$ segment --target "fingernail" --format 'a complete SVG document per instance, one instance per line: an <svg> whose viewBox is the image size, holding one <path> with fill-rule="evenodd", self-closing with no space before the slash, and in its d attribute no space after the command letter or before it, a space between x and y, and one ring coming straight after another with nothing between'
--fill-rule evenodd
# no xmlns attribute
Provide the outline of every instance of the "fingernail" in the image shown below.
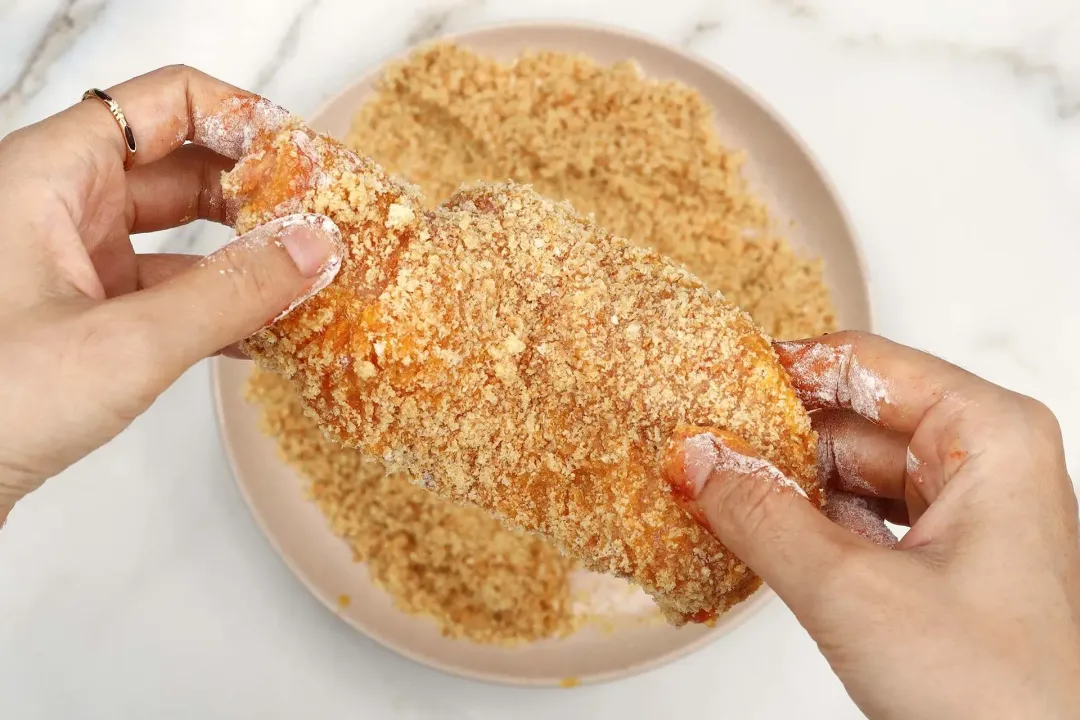
<svg viewBox="0 0 1080 720"><path fill-rule="evenodd" d="M712 472L718 469L721 458L719 450L719 440L713 434L701 434L685 439L683 446L683 473L684 481L682 489L690 499L695 499L699 496Z"/></svg>
<svg viewBox="0 0 1080 720"><path fill-rule="evenodd" d="M712 470L712 465L707 451L702 451L701 445L711 443L706 434L692 434L694 430L678 429L669 442L662 464L661 475L671 488L675 501L703 528L710 530L708 519L696 501Z"/></svg>
<svg viewBox="0 0 1080 720"><path fill-rule="evenodd" d="M312 278L320 277L330 265L339 265L344 250L340 231L331 219L321 215L311 214L294 214L281 219L279 239L300 273L305 277Z"/></svg>
<svg viewBox="0 0 1080 720"><path fill-rule="evenodd" d="M303 277L314 278L312 285L272 320L271 324L281 320L329 285L339 272L346 250L340 231L331 219L322 215L301 213L283 217L273 222L280 222L278 239Z"/></svg>

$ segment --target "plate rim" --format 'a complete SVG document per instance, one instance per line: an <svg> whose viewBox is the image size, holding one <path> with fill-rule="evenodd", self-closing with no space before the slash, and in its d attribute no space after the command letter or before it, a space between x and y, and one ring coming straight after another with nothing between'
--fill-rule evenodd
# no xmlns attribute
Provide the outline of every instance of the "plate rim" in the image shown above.
<svg viewBox="0 0 1080 720"><path fill-rule="evenodd" d="M225 362L244 362L216 355L210 362L210 388L213 399L214 421L232 478L256 527L278 557L308 591L338 620L387 649L413 662L457 677L499 685L519 687L565 687L563 678L529 678L511 674L480 671L456 666L414 651L396 642L371 623L362 623L355 618L338 612L336 599L326 594L293 557L281 546L241 478L242 474L234 445L230 440L230 431L225 425L224 394L222 390L221 368ZM723 626L714 628L681 647L623 668L574 677L574 686L600 684L641 674L678 660L698 651L736 630L771 603L777 596L767 584L763 584L738 606L741 611Z"/></svg>
<svg viewBox="0 0 1080 720"><path fill-rule="evenodd" d="M504 22L481 23L419 41L385 57L361 72L345 85L322 101L314 111L306 114L306 121L314 122L359 85L371 82L383 72L388 64L403 60L421 48L437 43L454 42L493 32L539 30L552 31L573 30L620 37L671 54L701 67L729 84L772 119L790 139L820 179L851 241L851 251L865 290L867 331L871 331L878 325L868 266L848 209L830 175L802 137L779 111L756 91L712 61L643 33L620 27L579 20L524 19ZM356 619L338 612L335 599L325 594L296 561L279 543L241 478L242 474L234 446L224 420L225 414L221 374L225 357L211 358L210 388L213 400L215 426L234 482L255 524L277 556L310 593L338 619L383 647L415 663L458 677L500 685L523 687L559 687L563 682L557 679L530 678L463 668L414 651L397 643L373 624L362 624ZM777 598L770 587L763 585L740 605L742 612L725 624L676 649L626 667L575 678L575 684L598 684L641 674L688 656L737 629Z"/></svg>

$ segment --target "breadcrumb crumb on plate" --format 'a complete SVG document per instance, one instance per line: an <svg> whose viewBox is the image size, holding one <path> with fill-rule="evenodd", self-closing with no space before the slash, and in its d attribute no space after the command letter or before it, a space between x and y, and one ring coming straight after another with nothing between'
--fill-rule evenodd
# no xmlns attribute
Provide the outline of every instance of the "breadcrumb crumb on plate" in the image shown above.
<svg viewBox="0 0 1080 720"><path fill-rule="evenodd" d="M480 644L447 637L431 619L401 612L388 594L374 584L365 566L355 563L352 549L328 528L327 519L305 492L305 481L279 459L274 440L259 431L259 408L244 401L244 389L252 369L249 363L217 357L213 363L213 383L221 432L238 484L260 527L289 566L323 603L356 628L403 655L445 671L492 682L559 687L614 679L651 668L683 655L728 632L762 606L770 596L764 588L719 618L715 627L692 625L677 629L660 622L641 622L657 616L641 593L612 578L575 573L568 600L576 617L590 618L583 628L564 637L514 646ZM736 269L716 268L712 274L699 267L709 252L704 245L665 246L663 228L656 229L648 213L626 218L631 227L618 229L635 240L649 242L684 263L745 308L769 331L782 339L838 326L870 330L871 316L865 276L852 233L833 190L797 139L769 109L732 79L691 56L621 31L559 23L543 23L484 28L447 39L479 54L506 61L530 51L582 53L608 66L631 58L646 77L680 80L698 93L713 110L719 136L725 146L746 150L742 173L777 225L760 224L754 235L775 231L796 249L823 261L822 270L787 270L798 265L783 242L768 256L760 256L767 243L746 242L747 254L758 253L753 278L771 278L769 284L742 283ZM311 126L341 139L355 133L352 123L357 111L373 97L382 67L347 88L310 119ZM583 187L526 177L547 194L582 195ZM794 312L774 296L783 288L807 298L804 308ZM731 206L751 224L758 207ZM421 178L413 177L436 202L443 198ZM597 213L600 224L610 223L601 206L579 208ZM377 143L376 136L354 138L359 144ZM829 298L816 293L822 276ZM834 307L835 312L822 327L819 320ZM389 163L372 148L377 161Z"/></svg>

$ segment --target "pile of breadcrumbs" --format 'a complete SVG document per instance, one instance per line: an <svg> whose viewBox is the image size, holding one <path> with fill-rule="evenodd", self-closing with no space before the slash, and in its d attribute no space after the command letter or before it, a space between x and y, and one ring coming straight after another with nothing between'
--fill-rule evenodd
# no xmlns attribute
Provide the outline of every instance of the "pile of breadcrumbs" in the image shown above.
<svg viewBox="0 0 1080 720"><path fill-rule="evenodd" d="M593 213L599 225L674 258L750 313L770 335L782 338L806 337L834 329L833 310L817 263L800 258L777 233L768 212L742 179L740 153L724 147L713 126L712 111L696 92L677 83L647 80L628 62L605 68L584 57L550 52L527 55L508 65L444 43L425 49L386 71L376 96L357 115L346 144L420 186L434 206L466 183L513 180L530 183L544 196L569 200L580 213ZM268 373L256 373L249 383L249 397L262 406L262 429L277 439L281 455L308 480L310 494L338 533L403 611L431 615L446 635L488 643L516 643L569 634L582 622L574 613L569 580L575 564L537 538L506 531L478 509L455 506L325 439L284 382Z"/></svg>

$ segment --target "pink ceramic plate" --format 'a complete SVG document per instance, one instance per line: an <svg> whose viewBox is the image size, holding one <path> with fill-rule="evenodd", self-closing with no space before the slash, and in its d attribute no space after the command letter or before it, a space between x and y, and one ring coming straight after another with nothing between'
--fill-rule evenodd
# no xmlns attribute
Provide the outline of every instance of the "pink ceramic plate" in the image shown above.
<svg viewBox="0 0 1080 720"><path fill-rule="evenodd" d="M432 621L398 612L387 595L371 583L364 565L353 563L350 549L329 530L320 512L303 497L303 480L276 458L274 444L256 429L256 410L242 400L242 387L251 369L247 362L218 358L213 364L213 385L222 436L239 486L263 532L292 569L320 600L349 624L405 656L445 671L487 681L531 685L554 685L607 680L638 672L682 656L724 635L769 601L769 590L760 591L720 619L715 629L698 626L676 629L655 620L655 609L621 581L582 573L574 584L591 589L592 607L607 617L614 631L590 627L564 640L540 642L513 650L442 638ZM777 218L795 221L789 236L795 245L822 259L842 327L870 329L871 316L866 279L851 230L833 190L813 160L783 122L757 98L724 73L698 59L658 43L620 31L562 23L538 23L482 28L447 38L479 52L507 60L531 49L582 52L605 64L633 58L648 76L677 79L697 89L715 107L719 132L728 145L745 149L750 157L746 172ZM310 118L314 128L343 138L357 109L367 100L382 69L377 68L344 90ZM352 599L344 609L336 600L343 594Z"/></svg>

